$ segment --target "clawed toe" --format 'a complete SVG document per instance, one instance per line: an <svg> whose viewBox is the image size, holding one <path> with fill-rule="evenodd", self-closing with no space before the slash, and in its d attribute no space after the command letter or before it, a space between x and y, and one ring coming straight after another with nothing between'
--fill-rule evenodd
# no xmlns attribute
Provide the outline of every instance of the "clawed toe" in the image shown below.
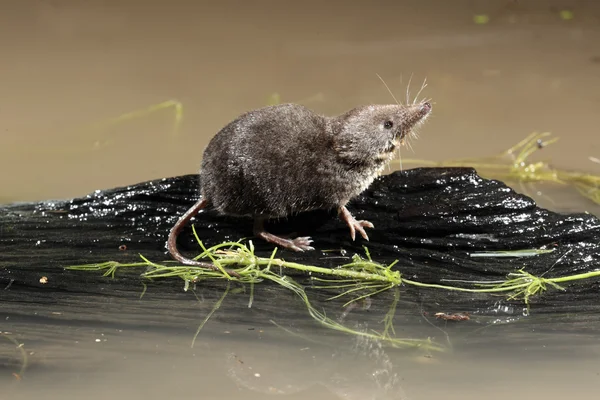
<svg viewBox="0 0 600 400"><path fill-rule="evenodd" d="M314 250L314 249L310 244L314 241L309 237L297 237L293 239L288 238L292 235L278 236L268 232L264 228L264 218L255 218L254 233L257 237L274 244L282 248L300 252Z"/></svg>
<svg viewBox="0 0 600 400"><path fill-rule="evenodd" d="M299 252L314 250L314 249L310 244L314 241L309 237L298 237L292 240L291 241L292 245L290 248L296 251L301 251Z"/></svg>
<svg viewBox="0 0 600 400"><path fill-rule="evenodd" d="M362 227L373 228L374 228L374 226L370 221L364 220L360 220L362 221L358 221L358 222Z"/></svg>
<svg viewBox="0 0 600 400"><path fill-rule="evenodd" d="M339 211L341 219L345 221L348 226L350 230L350 236L354 242L356 235L357 230L363 238L368 241L369 239L367 234L364 228L374 228L374 225L370 222L365 220L361 220L357 221L345 207L340 207Z"/></svg>
<svg viewBox="0 0 600 400"><path fill-rule="evenodd" d="M369 239L367 234L365 230L361 224L357 223L355 226L355 230L358 231L363 238L368 241ZM354 241L354 238L353 239Z"/></svg>
<svg viewBox="0 0 600 400"><path fill-rule="evenodd" d="M374 226L371 222L364 220L359 220L361 221L356 221L355 226L356 231L358 231L365 240L369 241L369 238L364 228L374 228Z"/></svg>

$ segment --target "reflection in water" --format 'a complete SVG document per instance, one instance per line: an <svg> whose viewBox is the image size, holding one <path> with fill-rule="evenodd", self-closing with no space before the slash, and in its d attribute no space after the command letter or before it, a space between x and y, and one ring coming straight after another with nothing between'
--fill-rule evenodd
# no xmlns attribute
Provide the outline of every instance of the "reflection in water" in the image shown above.
<svg viewBox="0 0 600 400"><path fill-rule="evenodd" d="M337 353L338 367L335 373L325 385L342 399L358 400L363 399L373 399L408 400L401 386L401 378L395 370L392 361L381 343L364 337L359 337L356 341L356 348ZM352 368L344 368L345 365L352 365Z"/></svg>
<svg viewBox="0 0 600 400"><path fill-rule="evenodd" d="M196 171L205 145L213 134L239 113L276 101L298 101L322 113L336 114L363 103L392 101L376 74L401 98L411 74L415 84L427 78L426 96L434 99L435 112L428 122L427 133L413 144L416 155L404 148L403 157L438 160L498 154L534 131L550 131L562 141L543 150L542 156L561 167L598 172L600 137L597 132L600 78L600 3L592 1L477 1L275 2L130 1L20 0L0 14L0 43L2 47L0 97L0 202L77 196L99 189ZM483 329L474 321L443 325L453 343L454 354L426 356L382 347L379 342L324 332L309 324L304 338L290 337L267 322L259 327L258 318L272 318L287 329L296 326L292 305L273 305L262 314L259 308L220 309L219 314L233 323L212 319L193 349L188 346L206 307L193 308L183 300L127 314L136 298L116 299L106 284L105 296L85 304L65 293L61 305L39 299L16 304L3 302L4 288L0 288L0 330L24 345L29 363L21 382L12 374L19 371L23 353L13 342L0 337L0 398L153 398L252 399L280 393L291 399L405 399L404 390L413 399L481 399L532 398L557 399L588 392L580 398L593 398L598 388L598 349L595 325L590 336L543 335L528 323L533 316ZM537 184L522 188L551 208L598 211L574 193ZM88 124L174 100L184 105L180 132L172 136L173 112L166 109L99 130L85 128ZM395 326L408 336L442 336L415 311L418 320ZM369 329L368 319L379 322L383 315L354 314L359 329Z"/></svg>
<svg viewBox="0 0 600 400"><path fill-rule="evenodd" d="M341 399L356 400L378 399L403 400L407 399L401 386L401 381L387 352L379 341L360 336L352 340L353 346L339 345L327 348L315 341L304 347L291 349L285 352L285 358L269 357L270 352L280 353L282 348L256 350L253 344L246 343L253 348L250 353L254 358L232 353L228 355L228 373L236 384L253 391L265 394L294 394L301 393L317 385L322 385Z"/></svg>

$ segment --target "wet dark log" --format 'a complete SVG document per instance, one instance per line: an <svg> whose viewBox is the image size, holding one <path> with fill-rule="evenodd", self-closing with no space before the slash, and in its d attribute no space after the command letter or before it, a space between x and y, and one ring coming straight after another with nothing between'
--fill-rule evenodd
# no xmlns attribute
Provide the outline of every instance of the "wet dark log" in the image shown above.
<svg viewBox="0 0 600 400"><path fill-rule="evenodd" d="M506 274L522 268L535 275L561 276L595 270L600 264L600 219L588 214L563 215L539 208L532 199L517 193L501 182L480 178L474 170L466 168L439 169L425 168L393 173L378 180L362 195L348 206L357 219L367 219L374 223L375 229L369 230L370 242L350 240L348 228L333 213L315 212L272 223L268 228L275 232L293 232L313 236L316 251L303 253L280 251L277 255L289 261L333 267L346 261L337 254L321 250L342 249L348 257L357 252L364 254L362 246L367 245L373 258L383 263L399 260L396 266L407 277L423 282L439 282L443 279L481 280L505 278ZM168 231L182 213L198 198L198 179L196 174L146 182L126 187L96 192L84 197L70 200L7 205L0 208L0 292L4 301L18 301L36 297L37 291L87 295L126 296L140 292L139 274L119 274L119 279L111 280L96 273L63 270L64 266L113 260L124 262L139 261L139 253L157 262L169 259L164 246ZM557 313L598 311L599 279L569 283L565 292L552 289L530 301L536 311ZM444 304L446 309L486 312L499 299L486 295L475 295L437 290L407 288L405 299L420 304L426 309L429 304ZM208 209L192 221L207 246L251 236L251 220L225 218ZM470 255L478 251L530 249L544 247L556 249L552 253L523 258L475 258ZM180 237L180 250L191 257L199 252L189 225ZM175 296L181 292L181 282L160 283L162 296ZM258 255L269 256L273 246L254 240ZM49 276L48 284L39 283L40 276Z"/></svg>

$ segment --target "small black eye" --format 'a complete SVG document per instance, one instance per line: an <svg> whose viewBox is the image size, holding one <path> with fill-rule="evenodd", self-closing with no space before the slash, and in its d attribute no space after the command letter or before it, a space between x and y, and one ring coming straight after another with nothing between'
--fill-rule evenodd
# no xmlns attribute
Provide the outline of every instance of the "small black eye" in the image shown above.
<svg viewBox="0 0 600 400"><path fill-rule="evenodd" d="M391 129L393 126L393 122L391 121L386 121L384 124L384 128L387 129Z"/></svg>

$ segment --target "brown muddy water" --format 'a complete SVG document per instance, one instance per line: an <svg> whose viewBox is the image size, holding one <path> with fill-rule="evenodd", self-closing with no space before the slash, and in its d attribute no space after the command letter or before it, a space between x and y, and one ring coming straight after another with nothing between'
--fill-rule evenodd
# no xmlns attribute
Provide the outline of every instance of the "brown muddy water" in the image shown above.
<svg viewBox="0 0 600 400"><path fill-rule="evenodd" d="M421 96L433 98L434 112L411 150L403 150L403 158L434 160L492 155L507 149L533 131L550 131L561 139L535 156L561 168L600 173L600 165L589 160L600 155L600 3L593 1L374 1L370 2L198 1L25 1L4 2L0 16L0 203L80 196L95 190L197 171L202 150L212 135L239 113L265 105L277 94L282 101L301 102L325 114L336 114L362 103L390 103L392 98L375 74L380 74L397 97L404 100L410 76L413 97L426 79L428 84ZM406 316L406 335L448 337L455 347L453 354L435 355L381 348L378 344L327 331L312 324L301 304L270 304L258 294L257 305L250 310L232 296L201 333L193 349L190 339L213 303L201 305L163 304L150 298L134 315L126 313L128 299L105 300L74 311L63 323L46 324L48 316L61 316L68 302L46 306L22 304L32 312L30 321L13 321L0 315L0 331L15 334L27 352L30 366L20 383L11 374L0 376L0 399L157 398L260 399L286 393L290 399L533 399L596 398L600 384L600 347L597 337L583 334L555 334L528 329L526 320L502 328L459 325L433 327L422 318ZM582 210L600 214L599 208L568 190L542 185L522 187L544 206L558 210ZM171 101L181 102L184 114L179 129L173 131L175 108L164 107L115 124L105 124L113 118ZM269 322L269 318L290 329L300 329L303 337L289 335ZM370 316L358 322L362 328L382 316ZM11 357L17 372L21 353L15 350ZM474 23L476 14L489 16L487 24ZM0 338L4 355L14 345ZM180 321L169 328L167 315ZM126 328L137 321L142 329Z"/></svg>

